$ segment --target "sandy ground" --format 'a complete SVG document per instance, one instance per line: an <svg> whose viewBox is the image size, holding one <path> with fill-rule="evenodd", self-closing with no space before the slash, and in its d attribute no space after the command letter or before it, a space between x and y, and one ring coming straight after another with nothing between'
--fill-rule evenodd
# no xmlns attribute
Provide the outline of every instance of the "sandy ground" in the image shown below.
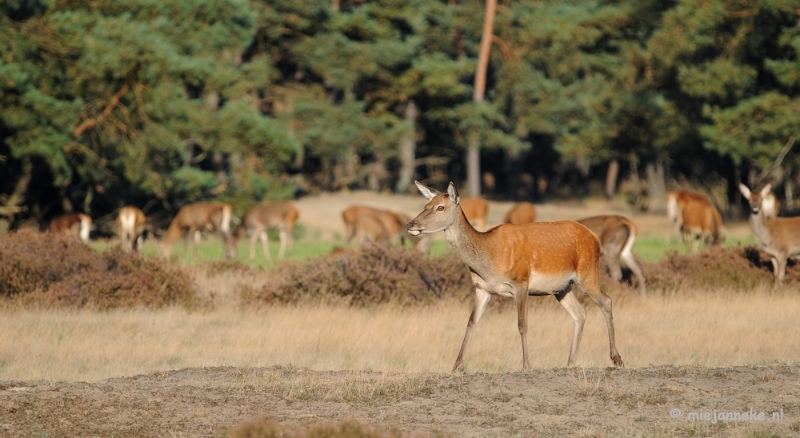
<svg viewBox="0 0 800 438"><path fill-rule="evenodd" d="M362 371L325 372L281 367L262 369L220 368L197 368L110 379L93 383L36 381L0 381L0 437L156 437L204 437L224 435L224 430L258 418L273 418L285 424L302 425L351 419L386 429L396 427L414 436L610 436L800 436L800 367L773 365L716 369L703 368L651 367L632 369L558 369L500 374L387 375ZM359 192L300 199L301 220L313 238L342 236L340 210L356 202L416 214L425 203L421 196L388 196ZM625 206L605 201L539 205L539 220L575 219L602 213L629 214L639 225L643 234L666 235L664 216L630 214ZM498 224L512 203L491 203L489 225ZM746 225L735 227L733 233L747 233ZM718 414L739 416L717 421Z"/></svg>
<svg viewBox="0 0 800 438"><path fill-rule="evenodd" d="M749 437L796 436L800 433L800 368L775 365L771 367L739 367L722 369L661 367L626 370L604 369L560 369L501 374L395 376L366 372L321 372L280 367L253 369L225 368L197 368L101 381L93 384L37 381L29 382L0 382L0 437L26 437L206 437L223 436L225 430L255 419L275 419L284 424L300 426L351 419L386 430L396 427L408 436L497 437L524 436L745 436Z"/></svg>

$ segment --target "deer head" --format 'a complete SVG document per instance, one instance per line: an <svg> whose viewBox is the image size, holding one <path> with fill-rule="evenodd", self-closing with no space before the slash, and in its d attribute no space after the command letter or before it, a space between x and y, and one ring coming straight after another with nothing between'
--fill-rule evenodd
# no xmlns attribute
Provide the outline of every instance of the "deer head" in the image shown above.
<svg viewBox="0 0 800 438"><path fill-rule="evenodd" d="M430 234L445 230L451 226L457 220L458 216L462 214L459 206L460 198L452 182L448 186L447 193L441 193L416 181L414 181L421 194L429 200L425 206L423 211L406 226L407 230L411 235L416 236L423 234Z"/></svg>

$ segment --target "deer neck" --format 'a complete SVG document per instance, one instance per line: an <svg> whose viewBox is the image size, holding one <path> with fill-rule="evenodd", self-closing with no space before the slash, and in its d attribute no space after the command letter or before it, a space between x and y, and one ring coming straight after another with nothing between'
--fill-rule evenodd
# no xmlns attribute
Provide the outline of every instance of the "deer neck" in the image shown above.
<svg viewBox="0 0 800 438"><path fill-rule="evenodd" d="M772 240L768 230L766 226L763 210L759 210L759 212L755 214L751 212L749 221L753 230L754 235L760 240L763 246L770 245Z"/></svg>
<svg viewBox="0 0 800 438"><path fill-rule="evenodd" d="M459 209L456 221L444 231L445 238L464 262L473 270L479 273L486 267L491 267L491 262L487 256L487 252L482 249L481 241L484 237L483 234L474 229L467 219L459 205Z"/></svg>

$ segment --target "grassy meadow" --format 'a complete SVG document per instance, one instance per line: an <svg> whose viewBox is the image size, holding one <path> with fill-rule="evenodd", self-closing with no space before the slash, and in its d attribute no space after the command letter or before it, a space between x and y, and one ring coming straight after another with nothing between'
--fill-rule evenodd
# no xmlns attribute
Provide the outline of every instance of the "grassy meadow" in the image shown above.
<svg viewBox="0 0 800 438"><path fill-rule="evenodd" d="M0 380L35 380L95 381L107 378L182 368L220 366L255 367L282 365L323 370L349 369L407 373L448 373L460 346L471 307L470 303L447 299L419 306L382 305L371 307L304 305L249 306L237 299L242 282L251 281L233 272L215 276L201 273L205 262L222 260L222 244L213 235L202 241L197 254L180 243L174 246L170 261L187 267L199 293L214 297L215 306L191 309L175 306L159 309L139 308L102 311L70 309L40 309L8 305L0 308ZM711 367L750 364L794 364L800 362L800 331L795 329L800 303L793 288L774 289L768 283L749 291L690 289L676 291L651 290L645 299L629 288L612 288L618 347L628 368L656 365L698 365ZM521 370L521 351L514 306L492 306L481 321L470 345L466 360L467 372L504 372ZM537 368L563 367L566 363L573 325L567 313L550 297L530 298L528 339L532 365ZM592 303L586 305L589 315L578 359L579 367L610 367L605 321ZM665 243L665 237L644 236L636 240L635 253L644 261L660 260L670 251L687 252L685 244ZM288 261L301 261L327 254L342 242L303 238L297 240ZM239 261L257 267L266 277L277 263L278 239L272 236L270 260L265 260L259 244L254 261L249 259L249 242L239 242ZM435 240L432 249L433 256L451 251L444 240ZM726 240L726 246L748 245L756 242L750 237ZM147 241L143 251L145 258L156 256L156 241ZM93 243L97 250L107 249L114 243Z"/></svg>

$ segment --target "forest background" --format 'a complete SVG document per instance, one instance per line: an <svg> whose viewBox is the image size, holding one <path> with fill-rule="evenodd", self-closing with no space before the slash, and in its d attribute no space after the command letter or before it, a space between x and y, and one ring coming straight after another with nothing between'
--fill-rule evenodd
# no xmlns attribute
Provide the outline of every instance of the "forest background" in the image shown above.
<svg viewBox="0 0 800 438"><path fill-rule="evenodd" d="M701 188L730 216L740 202L736 184L773 182L787 207L794 209L794 192L800 178L800 155L791 150L800 112L800 2L786 0L500 1L495 11L484 98L476 99L476 68L487 10L484 1L217 0L8 0L0 8L0 230L44 221L64 211L84 211L95 217L111 216L121 205L138 205L149 215L169 217L186 203L213 199L231 203L238 215L261 200L291 199L307 193L348 189L408 192L415 178L433 185L482 179L470 192L499 199L543 201L549 198L623 194L640 209L662 209L665 190L682 184ZM467 171L468 150L478 151L480 171Z"/></svg>

